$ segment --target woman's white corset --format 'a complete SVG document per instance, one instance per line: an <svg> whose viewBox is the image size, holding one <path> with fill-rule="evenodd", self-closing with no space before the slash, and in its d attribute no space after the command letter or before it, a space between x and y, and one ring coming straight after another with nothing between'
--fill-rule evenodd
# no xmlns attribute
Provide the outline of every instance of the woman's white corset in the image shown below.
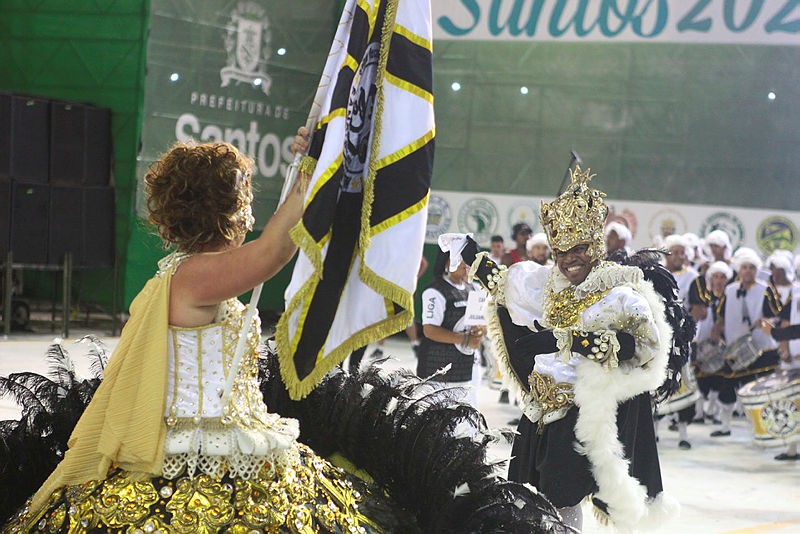
<svg viewBox="0 0 800 534"><path fill-rule="evenodd" d="M169 327L167 396L164 415L167 426L165 441L163 474L167 478L175 478L187 470L191 475L197 471L217 477L229 474L246 478L253 476L265 465L290 462L296 453L292 446L299 435L298 422L268 412L259 388L256 350L260 334L260 323L256 317L247 333L247 347L235 379L228 406L223 406L221 398L241 330L243 305L234 299L220 304L217 321L209 325L195 328Z"/></svg>
<svg viewBox="0 0 800 534"><path fill-rule="evenodd" d="M165 417L189 418L202 417L219 417L223 416L220 394L226 382L228 361L224 361L225 357L223 350L223 325L215 324L201 329L186 329L170 327L169 332L170 336L168 352L168 378L167 401Z"/></svg>

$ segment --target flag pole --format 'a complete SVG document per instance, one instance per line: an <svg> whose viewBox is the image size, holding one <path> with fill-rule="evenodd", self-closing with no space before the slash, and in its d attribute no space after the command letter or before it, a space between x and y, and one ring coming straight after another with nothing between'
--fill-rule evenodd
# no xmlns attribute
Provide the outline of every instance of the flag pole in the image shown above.
<svg viewBox="0 0 800 534"><path fill-rule="evenodd" d="M263 282L255 286L245 313L236 348L228 373L225 385L220 394L223 410L227 411L234 382L237 375L246 346L247 334L255 314L263 286ZM326 94L330 83L334 80L334 76L338 69L338 65L330 66L331 61L327 61L312 103L305 125L309 133L309 145L322 108L322 99ZM300 163L306 154L298 152L288 168L276 210L277 211L287 198L298 171ZM340 50L345 44L345 35L349 28L353 12L346 4L334 39L334 44L339 43ZM332 46L329 56L338 53Z"/></svg>
<svg viewBox="0 0 800 534"><path fill-rule="evenodd" d="M572 169L574 164L582 165L583 161L578 154L573 148L570 152L571 156L563 178L558 190L557 194L560 195L565 189L568 181L570 177L570 172Z"/></svg>
<svg viewBox="0 0 800 534"><path fill-rule="evenodd" d="M309 147L323 104L322 99L325 98L329 85L334 81L340 66L326 60L325 66L306 121L305 126L309 133ZM328 57L338 54L345 45L353 13L350 1L344 7ZM288 195L298 170L301 161L305 154L297 152L288 169L276 210L282 205ZM338 49L333 48L338 43Z"/></svg>

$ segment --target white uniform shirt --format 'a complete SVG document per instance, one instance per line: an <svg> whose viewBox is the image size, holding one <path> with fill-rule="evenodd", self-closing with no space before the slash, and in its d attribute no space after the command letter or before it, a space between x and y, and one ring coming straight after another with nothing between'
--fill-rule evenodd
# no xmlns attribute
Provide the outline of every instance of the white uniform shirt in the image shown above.
<svg viewBox="0 0 800 534"><path fill-rule="evenodd" d="M680 271L671 273L675 279L679 290L679 298L681 299L683 306L687 311L690 309L689 298L689 292L692 284L699 274L693 267L685 267Z"/></svg>
<svg viewBox="0 0 800 534"><path fill-rule="evenodd" d="M728 285L725 290L724 329L725 341L729 344L751 332L751 326L755 324L758 319L762 318L763 307L767 285L757 281L747 290L745 296L737 295L742 284L738 281ZM753 343L762 350L777 348L777 343L764 333L762 329L757 328L752 330Z"/></svg>

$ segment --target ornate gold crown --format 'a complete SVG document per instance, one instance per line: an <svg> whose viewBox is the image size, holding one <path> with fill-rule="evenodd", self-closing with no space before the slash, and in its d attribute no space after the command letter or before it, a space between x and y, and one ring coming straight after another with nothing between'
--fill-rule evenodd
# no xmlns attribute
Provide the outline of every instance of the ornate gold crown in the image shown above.
<svg viewBox="0 0 800 534"><path fill-rule="evenodd" d="M588 183L595 175L590 174L590 169L583 171L578 167L571 173L571 185L551 203L542 202L540 212L541 223L546 232L551 247L564 252L579 244L589 243L588 255L594 260L603 260L606 255L604 235L604 224L609 210L602 198L606 196L602 191L589 188Z"/></svg>

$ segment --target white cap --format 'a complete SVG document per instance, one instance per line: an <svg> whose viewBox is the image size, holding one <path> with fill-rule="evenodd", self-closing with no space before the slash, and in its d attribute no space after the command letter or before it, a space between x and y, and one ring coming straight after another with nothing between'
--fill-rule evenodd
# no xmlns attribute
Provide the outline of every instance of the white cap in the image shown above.
<svg viewBox="0 0 800 534"><path fill-rule="evenodd" d="M446 233L440 235L438 238L438 242L440 249L444 252L449 252L449 272L453 272L457 270L462 260L461 256L461 252L467 244L467 237L474 238L472 233L463 234L455 233Z"/></svg>
<svg viewBox="0 0 800 534"><path fill-rule="evenodd" d="M542 232L533 235L527 240L526 245L526 249L530 252L535 245L546 245L549 249L549 243L546 234Z"/></svg>
<svg viewBox="0 0 800 534"><path fill-rule="evenodd" d="M683 233L684 240L685 238L691 247L696 247L700 246L701 242L701 241L698 235L694 233L689 232L684 234Z"/></svg>
<svg viewBox="0 0 800 534"><path fill-rule="evenodd" d="M723 273L728 281L731 278L733 274L731 267L725 262L721 261L717 261L712 263L707 269L705 275L707 286L710 285L711 277L716 273Z"/></svg>
<svg viewBox="0 0 800 534"><path fill-rule="evenodd" d="M725 249L724 257L727 259L731 257L732 247L729 235L723 230L718 229L708 233L704 239L705 245L714 245L726 248Z"/></svg>
<svg viewBox="0 0 800 534"><path fill-rule="evenodd" d="M765 263L767 268L778 268L784 270L787 278L790 281L794 281L795 277L795 259L793 254L791 251L782 249L777 249L768 257Z"/></svg>
<svg viewBox="0 0 800 534"><path fill-rule="evenodd" d="M632 240L632 234L629 228L620 222L616 221L612 221L606 225L605 230L605 236L607 237L612 231L616 233L617 237L622 240L629 244Z"/></svg>
<svg viewBox="0 0 800 534"><path fill-rule="evenodd" d="M748 247L740 247L733 256L732 262L737 272L743 264L750 264L756 267L756 269L760 269L763 264L761 257L756 251Z"/></svg>
<svg viewBox="0 0 800 534"><path fill-rule="evenodd" d="M696 261L696 263L705 263L707 260L703 252L702 247L702 241L697 234L689 232L682 235L688 243L692 254L690 261Z"/></svg>
<svg viewBox="0 0 800 534"><path fill-rule="evenodd" d="M694 258L694 253L690 244L688 240L683 235L679 234L673 234L664 238L663 247L668 250L674 247L679 246L683 248L688 260L690 261Z"/></svg>

